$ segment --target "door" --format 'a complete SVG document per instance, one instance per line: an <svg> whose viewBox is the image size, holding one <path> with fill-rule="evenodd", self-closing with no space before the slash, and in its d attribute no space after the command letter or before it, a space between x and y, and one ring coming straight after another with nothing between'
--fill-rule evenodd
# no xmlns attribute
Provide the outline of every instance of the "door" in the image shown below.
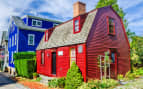
<svg viewBox="0 0 143 89"><path fill-rule="evenodd" d="M117 76L117 53L115 52L111 52L111 57L110 55L111 63L110 68L111 74L111 78L116 78Z"/></svg>
<svg viewBox="0 0 143 89"><path fill-rule="evenodd" d="M72 62L76 62L76 49L75 48L71 48L70 51L70 67L72 64Z"/></svg>
<svg viewBox="0 0 143 89"><path fill-rule="evenodd" d="M52 52L52 74L56 74L56 52Z"/></svg>

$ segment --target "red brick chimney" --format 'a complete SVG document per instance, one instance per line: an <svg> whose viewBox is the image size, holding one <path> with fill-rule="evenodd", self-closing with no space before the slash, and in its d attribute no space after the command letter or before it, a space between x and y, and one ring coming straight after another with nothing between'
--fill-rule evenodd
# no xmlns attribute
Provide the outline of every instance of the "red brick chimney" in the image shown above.
<svg viewBox="0 0 143 89"><path fill-rule="evenodd" d="M75 17L85 13L86 11L86 4L82 2L79 1L73 4L73 16Z"/></svg>

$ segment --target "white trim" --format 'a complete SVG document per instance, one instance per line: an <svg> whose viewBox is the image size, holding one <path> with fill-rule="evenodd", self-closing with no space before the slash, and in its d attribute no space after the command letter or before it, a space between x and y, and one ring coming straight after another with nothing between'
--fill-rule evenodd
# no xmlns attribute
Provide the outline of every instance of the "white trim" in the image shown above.
<svg viewBox="0 0 143 89"><path fill-rule="evenodd" d="M35 35L33 34L28 34L28 46L29 45L33 45L34 47L35 43ZM31 39L29 37L32 36L33 38L33 42L34 43L30 44L29 40Z"/></svg>
<svg viewBox="0 0 143 89"><path fill-rule="evenodd" d="M19 28L17 28L17 51L18 53L18 48L19 46L18 47L19 43L18 45L19 39Z"/></svg>
<svg viewBox="0 0 143 89"><path fill-rule="evenodd" d="M14 40L15 44L16 46L17 34L15 34L15 35L15 42Z"/></svg>
<svg viewBox="0 0 143 89"><path fill-rule="evenodd" d="M28 15L26 18L26 24L28 27Z"/></svg>

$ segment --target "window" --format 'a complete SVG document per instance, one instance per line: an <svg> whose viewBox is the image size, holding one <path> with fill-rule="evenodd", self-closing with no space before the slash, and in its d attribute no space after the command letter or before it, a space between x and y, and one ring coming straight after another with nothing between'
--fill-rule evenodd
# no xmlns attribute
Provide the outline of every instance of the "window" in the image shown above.
<svg viewBox="0 0 143 89"><path fill-rule="evenodd" d="M80 32L81 30L81 29L80 16L79 16L73 19L73 33L75 34Z"/></svg>
<svg viewBox="0 0 143 89"><path fill-rule="evenodd" d="M79 47L78 45L78 53L82 53L83 52L83 48L81 44Z"/></svg>
<svg viewBox="0 0 143 89"><path fill-rule="evenodd" d="M28 45L34 45L34 41L35 37L34 34L28 34Z"/></svg>
<svg viewBox="0 0 143 89"><path fill-rule="evenodd" d="M41 64L44 64L44 50L41 54Z"/></svg>
<svg viewBox="0 0 143 89"><path fill-rule="evenodd" d="M12 36L12 46L14 46L14 36Z"/></svg>
<svg viewBox="0 0 143 89"><path fill-rule="evenodd" d="M79 32L79 20L75 20L75 26L74 24L75 27L74 28L75 32Z"/></svg>
<svg viewBox="0 0 143 89"><path fill-rule="evenodd" d="M36 20L33 19L32 22L32 26L36 26L41 27L42 25L42 21Z"/></svg>
<svg viewBox="0 0 143 89"><path fill-rule="evenodd" d="M17 41L16 40L17 38L15 33L15 46Z"/></svg>
<svg viewBox="0 0 143 89"><path fill-rule="evenodd" d="M111 52L111 62L114 63L115 63L115 53L113 52Z"/></svg>
<svg viewBox="0 0 143 89"><path fill-rule="evenodd" d="M54 23L53 26L54 27L60 24Z"/></svg>
<svg viewBox="0 0 143 89"><path fill-rule="evenodd" d="M115 35L115 20L112 18L108 18L108 34Z"/></svg>

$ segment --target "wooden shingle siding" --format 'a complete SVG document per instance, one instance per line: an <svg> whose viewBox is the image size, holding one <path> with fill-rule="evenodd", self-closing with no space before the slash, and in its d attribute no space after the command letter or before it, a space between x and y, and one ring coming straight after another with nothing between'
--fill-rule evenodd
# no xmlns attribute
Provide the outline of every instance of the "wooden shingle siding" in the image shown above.
<svg viewBox="0 0 143 89"><path fill-rule="evenodd" d="M104 55L104 52L108 50L110 49L108 48L116 48L117 50L117 57L118 62L117 67L118 74L125 74L128 70L129 72L130 67L129 60L130 62L129 55L130 57L129 46L127 40L125 36L124 32L120 19L117 15L111 8L112 7L101 8L99 9L97 14L92 25L92 27L87 40L87 74L88 78L100 78L100 71L98 66L97 59L98 55ZM115 20L116 25L115 26L115 36L112 36L108 34L107 25L107 16L114 18Z"/></svg>

